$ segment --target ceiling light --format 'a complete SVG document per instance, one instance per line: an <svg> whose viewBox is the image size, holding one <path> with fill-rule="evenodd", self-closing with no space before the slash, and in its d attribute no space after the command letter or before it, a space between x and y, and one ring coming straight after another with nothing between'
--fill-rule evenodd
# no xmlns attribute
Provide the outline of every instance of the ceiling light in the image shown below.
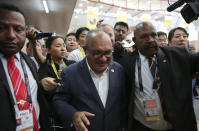
<svg viewBox="0 0 199 131"><path fill-rule="evenodd" d="M46 0L41 1L43 2L43 5L46 13L50 13L49 12L48 6Z"/></svg>

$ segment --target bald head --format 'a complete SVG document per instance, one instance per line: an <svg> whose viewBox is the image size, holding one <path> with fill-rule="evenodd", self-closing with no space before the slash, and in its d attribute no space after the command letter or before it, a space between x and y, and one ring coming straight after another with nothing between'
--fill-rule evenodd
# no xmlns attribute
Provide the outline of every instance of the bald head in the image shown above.
<svg viewBox="0 0 199 131"><path fill-rule="evenodd" d="M105 31L97 30L93 30L89 31L86 37L85 46L84 48L86 53L87 61L92 70L98 75L101 76L102 73L106 70L110 63L112 59L112 45L111 40L107 33L103 32Z"/></svg>
<svg viewBox="0 0 199 131"><path fill-rule="evenodd" d="M138 24L137 24L134 29L134 36L135 36L137 32L144 31L146 27L150 27L149 26L155 29L153 25L151 24L153 23L147 22L142 22Z"/></svg>
<svg viewBox="0 0 199 131"><path fill-rule="evenodd" d="M142 22L140 23L135 26L134 35L133 41L134 41L137 48L143 55L147 57L151 57L156 53L158 48L157 45L157 34L155 28L151 23L147 22Z"/></svg>
<svg viewBox="0 0 199 131"><path fill-rule="evenodd" d="M110 37L112 44L113 46L115 43L115 36L114 31L112 27L113 26L111 26L107 24L102 24L99 28L99 30L101 30L108 34Z"/></svg>
<svg viewBox="0 0 199 131"><path fill-rule="evenodd" d="M105 39L111 42L111 40L108 34L101 30L97 29L98 30L93 30L89 31L87 35L86 34L85 42L85 46L89 46L89 43L92 43L89 41L96 37L98 38Z"/></svg>

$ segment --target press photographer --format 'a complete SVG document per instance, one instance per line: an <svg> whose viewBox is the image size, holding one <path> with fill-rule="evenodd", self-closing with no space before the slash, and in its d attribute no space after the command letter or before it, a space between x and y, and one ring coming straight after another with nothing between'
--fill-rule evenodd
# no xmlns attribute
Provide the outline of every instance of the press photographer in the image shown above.
<svg viewBox="0 0 199 131"><path fill-rule="evenodd" d="M42 32L34 28L32 29L34 29L32 33L34 34L27 34L27 38L30 39L36 39L36 40L48 37L51 37L53 33L49 32ZM31 29L30 28L30 30L31 30Z"/></svg>
<svg viewBox="0 0 199 131"><path fill-rule="evenodd" d="M28 29L27 27L27 32L25 33L27 33L26 37L27 37L29 41L29 45L33 53L33 55L36 60L38 64L39 65L40 65L45 62L45 59L46 53L44 45L45 45L44 42L44 38L46 38L51 37L53 33L49 32L42 32L33 27L29 27Z"/></svg>

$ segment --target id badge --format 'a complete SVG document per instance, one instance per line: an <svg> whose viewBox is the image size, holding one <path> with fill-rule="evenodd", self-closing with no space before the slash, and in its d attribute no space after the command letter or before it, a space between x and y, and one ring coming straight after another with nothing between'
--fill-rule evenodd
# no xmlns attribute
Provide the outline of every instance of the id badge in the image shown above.
<svg viewBox="0 0 199 131"><path fill-rule="evenodd" d="M157 102L155 98L151 99L147 99L143 100L144 110L146 121L160 120L160 113L158 109Z"/></svg>
<svg viewBox="0 0 199 131"><path fill-rule="evenodd" d="M33 117L32 113L28 108L27 110L23 110L19 111L16 115L17 125L16 131L33 131Z"/></svg>

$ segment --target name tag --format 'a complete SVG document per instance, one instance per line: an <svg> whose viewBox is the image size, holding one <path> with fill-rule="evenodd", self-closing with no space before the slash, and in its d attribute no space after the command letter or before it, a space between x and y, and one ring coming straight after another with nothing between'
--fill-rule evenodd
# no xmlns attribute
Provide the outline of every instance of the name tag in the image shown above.
<svg viewBox="0 0 199 131"><path fill-rule="evenodd" d="M147 121L160 120L160 111L158 109L157 102L155 98L151 99L147 99L143 100L144 111L145 113L145 117Z"/></svg>
<svg viewBox="0 0 199 131"><path fill-rule="evenodd" d="M17 126L16 131L33 131L33 117L32 112L28 109L26 110L22 110L17 113L16 114Z"/></svg>

